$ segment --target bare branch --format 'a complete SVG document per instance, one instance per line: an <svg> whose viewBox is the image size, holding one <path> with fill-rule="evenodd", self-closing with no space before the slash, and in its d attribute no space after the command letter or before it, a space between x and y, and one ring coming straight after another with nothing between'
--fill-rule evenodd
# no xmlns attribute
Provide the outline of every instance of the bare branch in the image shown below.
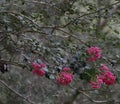
<svg viewBox="0 0 120 104"><path fill-rule="evenodd" d="M66 24L61 27L65 27L71 24L72 23L73 23L80 18L90 15L94 14L106 9L107 8L111 8L112 6L120 4L120 1L117 2L112 4L104 8L102 8L93 12L84 14L75 18Z"/></svg>
<svg viewBox="0 0 120 104"><path fill-rule="evenodd" d="M36 22L29 17L24 15L23 14L10 11L0 11L0 14L6 14L4 13L16 16L20 16L31 22L39 31L41 28L49 28L47 29L51 28L55 28L57 26L41 26Z"/></svg>
<svg viewBox="0 0 120 104"><path fill-rule="evenodd" d="M33 0L35 1L26 0L26 2L30 2L38 4L45 5L52 7L59 11L61 11L58 7L52 4L45 2L39 1Z"/></svg>
<svg viewBox="0 0 120 104"><path fill-rule="evenodd" d="M18 66L24 68L26 67L26 65L22 63L9 61L8 60L4 60L0 59L0 63L8 64Z"/></svg>
<svg viewBox="0 0 120 104"><path fill-rule="evenodd" d="M105 103L111 101L113 100L111 99L99 101L93 99L87 94L81 90L79 90L79 92L86 96L89 100L95 103Z"/></svg>
<svg viewBox="0 0 120 104"><path fill-rule="evenodd" d="M19 93L10 87L9 88L9 84L8 86L4 81L0 80L0 83L8 89L17 95L21 98L25 100L23 101L25 101L31 104L36 104L30 100Z"/></svg>
<svg viewBox="0 0 120 104"><path fill-rule="evenodd" d="M59 28L55 29L58 30L66 34L67 34L72 37L80 41L81 43L86 44L85 42L76 36L65 31Z"/></svg>

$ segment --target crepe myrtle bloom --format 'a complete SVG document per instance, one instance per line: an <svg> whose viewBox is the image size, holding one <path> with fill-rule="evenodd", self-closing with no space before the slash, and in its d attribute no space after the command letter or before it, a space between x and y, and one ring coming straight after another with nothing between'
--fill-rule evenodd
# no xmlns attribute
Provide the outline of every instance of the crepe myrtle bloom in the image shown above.
<svg viewBox="0 0 120 104"><path fill-rule="evenodd" d="M93 47L93 46L89 48L88 49L87 51L88 55L92 56L87 60L90 61L95 62L101 58L101 54L102 50L98 47Z"/></svg>
<svg viewBox="0 0 120 104"><path fill-rule="evenodd" d="M40 64L36 63L32 63L33 69L33 74L35 74L39 76L43 76L47 73L42 69L47 67L46 66L44 63Z"/></svg>
<svg viewBox="0 0 120 104"><path fill-rule="evenodd" d="M56 79L57 83L63 85L68 85L73 81L73 77L74 77L73 73L69 72L72 70L68 67L66 67L62 69L59 73L57 78Z"/></svg>

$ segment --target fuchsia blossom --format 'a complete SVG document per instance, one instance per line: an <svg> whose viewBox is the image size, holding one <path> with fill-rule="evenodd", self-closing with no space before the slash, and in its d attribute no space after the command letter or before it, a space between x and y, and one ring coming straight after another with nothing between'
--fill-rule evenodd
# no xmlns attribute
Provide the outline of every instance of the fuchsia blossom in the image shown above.
<svg viewBox="0 0 120 104"><path fill-rule="evenodd" d="M46 68L46 64L42 63L41 66L42 68Z"/></svg>
<svg viewBox="0 0 120 104"><path fill-rule="evenodd" d="M101 53L97 53L96 55L95 53L95 57L99 59L101 58Z"/></svg>
<svg viewBox="0 0 120 104"><path fill-rule="evenodd" d="M44 76L45 75L45 71L44 70L34 69L33 72L33 74L35 74L39 76Z"/></svg>
<svg viewBox="0 0 120 104"><path fill-rule="evenodd" d="M116 77L105 64L101 64L101 67L100 67L98 72L100 72L99 75L96 75L96 80L91 80L90 83L92 88L96 89L100 89L102 84L111 85L115 83L116 79ZM66 67L62 69L59 73L57 78L56 79L57 83L63 85L69 85L73 80L74 75L73 74L71 71L72 70L68 67ZM89 59L87 60L90 61L95 62L99 59L101 58L101 54L102 50L98 47L89 47L87 51L88 55L90 55ZM33 74L35 74L39 76L43 76L47 73L44 71L46 67L46 64L42 63L43 64L33 63L32 62L33 70Z"/></svg>
<svg viewBox="0 0 120 104"><path fill-rule="evenodd" d="M101 70L108 71L109 69L105 64L101 64L101 66L100 70L103 71Z"/></svg>
<svg viewBox="0 0 120 104"><path fill-rule="evenodd" d="M37 63L32 63L33 69L40 69L41 67L41 65Z"/></svg>
<svg viewBox="0 0 120 104"><path fill-rule="evenodd" d="M59 75L60 76L56 79L58 83L62 85L66 85L70 84L73 80L73 74L65 72L60 72Z"/></svg>
<svg viewBox="0 0 120 104"><path fill-rule="evenodd" d="M73 80L73 74L71 73L70 72L71 69L69 68L63 68L63 69L59 74L58 78L56 79L57 83L58 83L62 85L66 85L70 84Z"/></svg>
<svg viewBox="0 0 120 104"><path fill-rule="evenodd" d="M90 82L92 87L92 88L96 89L100 89L101 88L101 84L97 83L99 82L92 81Z"/></svg>
<svg viewBox="0 0 120 104"><path fill-rule="evenodd" d="M97 60L97 58L96 57L92 57L87 60L90 61L96 62Z"/></svg>
<svg viewBox="0 0 120 104"><path fill-rule="evenodd" d="M96 82L92 81L90 82L92 87L92 88L96 89L100 89L101 85L104 84L109 85L113 85L115 83L116 79L116 77L105 64L101 64L100 71L100 75L96 77L97 82L96 80Z"/></svg>
<svg viewBox="0 0 120 104"><path fill-rule="evenodd" d="M96 81L90 81L90 83L92 87L92 88L96 89L100 89L102 84L103 84L103 80L97 75L96 77Z"/></svg>
<svg viewBox="0 0 120 104"><path fill-rule="evenodd" d="M93 55L88 59L88 61L92 61L95 62L99 59L101 58L101 54L102 50L98 47L92 47L88 48L87 52L89 55Z"/></svg>
<svg viewBox="0 0 120 104"><path fill-rule="evenodd" d="M101 64L101 69L100 67L101 73L101 77L104 83L108 85L111 85L115 83L116 77L109 69L105 64Z"/></svg>
<svg viewBox="0 0 120 104"><path fill-rule="evenodd" d="M92 47L94 46L90 47L87 51L89 55L93 55L99 53L101 53L102 52L100 48L98 47Z"/></svg>
<svg viewBox="0 0 120 104"><path fill-rule="evenodd" d="M68 71L68 73L71 69L68 67L64 68L63 67L63 71Z"/></svg>
<svg viewBox="0 0 120 104"><path fill-rule="evenodd" d="M45 64L41 64L41 65L37 63L32 63L33 69L33 74L35 74L39 76L44 76L46 74L44 70L41 68L45 68L47 66Z"/></svg>
<svg viewBox="0 0 120 104"><path fill-rule="evenodd" d="M107 72L103 73L101 77L104 83L108 85L111 85L115 83L116 77L111 71L105 71Z"/></svg>

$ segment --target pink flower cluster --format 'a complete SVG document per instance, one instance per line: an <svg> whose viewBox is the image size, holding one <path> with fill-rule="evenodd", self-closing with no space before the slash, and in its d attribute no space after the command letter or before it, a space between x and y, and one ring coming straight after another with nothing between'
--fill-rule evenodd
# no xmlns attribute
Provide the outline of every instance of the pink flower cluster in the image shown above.
<svg viewBox="0 0 120 104"><path fill-rule="evenodd" d="M103 80L98 76L96 76L96 81L92 81L90 82L92 87L92 88L96 89L100 89L101 88L101 84L103 84Z"/></svg>
<svg viewBox="0 0 120 104"><path fill-rule="evenodd" d="M109 69L105 64L101 64L100 70L103 71L108 71Z"/></svg>
<svg viewBox="0 0 120 104"><path fill-rule="evenodd" d="M116 77L111 71L107 71L101 75L102 81L103 79L104 84L111 85L115 83Z"/></svg>
<svg viewBox="0 0 120 104"><path fill-rule="evenodd" d="M88 59L88 61L92 61L95 62L99 59L101 58L101 54L102 50L98 47L93 47L93 46L89 48L88 47L87 53L92 56Z"/></svg>
<svg viewBox="0 0 120 104"><path fill-rule="evenodd" d="M33 69L33 74L35 74L39 76L44 76L45 75L45 71L42 69L47 67L46 66L44 63L40 64L36 63L32 63Z"/></svg>
<svg viewBox="0 0 120 104"><path fill-rule="evenodd" d="M113 85L115 83L116 79L116 77L109 69L105 64L102 64L100 68L101 74L98 76L97 74L96 82L94 81L89 82L91 83L92 88L99 89L100 89L102 84L111 85Z"/></svg>
<svg viewBox="0 0 120 104"><path fill-rule="evenodd" d="M68 67L64 68L61 70L68 72L70 72L71 69Z"/></svg>
<svg viewBox="0 0 120 104"><path fill-rule="evenodd" d="M70 73L70 70L72 69L68 68L63 68L61 72L59 74L58 78L56 80L58 81L56 82L62 85L66 85L70 84L73 80L73 76L74 77L72 73Z"/></svg>

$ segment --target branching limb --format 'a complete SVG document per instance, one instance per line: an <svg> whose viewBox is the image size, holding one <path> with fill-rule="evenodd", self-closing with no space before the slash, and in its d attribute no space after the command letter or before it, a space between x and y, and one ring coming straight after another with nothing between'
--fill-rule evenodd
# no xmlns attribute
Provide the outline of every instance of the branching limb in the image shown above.
<svg viewBox="0 0 120 104"><path fill-rule="evenodd" d="M38 4L44 5L55 8L56 10L61 11L58 7L52 4L45 2L39 1L33 0L35 1L25 0L26 2L30 2Z"/></svg>
<svg viewBox="0 0 120 104"><path fill-rule="evenodd" d="M62 29L58 29L60 28L56 29L57 30L58 30L74 38L80 41L81 43L86 44L85 42L76 36L72 34L70 34L70 33L65 31Z"/></svg>
<svg viewBox="0 0 120 104"><path fill-rule="evenodd" d="M82 15L75 18L66 24L61 26L41 26L36 22L29 17L24 15L23 14L10 11L0 11L0 15L2 13L6 13L12 15L17 15L22 17L28 20L35 26L36 26L36 28L40 30L42 28L50 29L57 28L55 29L60 28L65 28L66 27L80 18L90 15L97 13L100 11L105 10L107 8L109 8L115 5L116 5L120 4L120 1L117 2L112 4L104 8L102 8L93 12L85 14Z"/></svg>
<svg viewBox="0 0 120 104"><path fill-rule="evenodd" d="M18 66L24 68L26 67L26 65L22 63L14 62L6 60L4 60L0 59L0 63L13 65Z"/></svg>
<svg viewBox="0 0 120 104"><path fill-rule="evenodd" d="M80 94L82 94L88 98L88 100L89 100L95 103L106 103L110 101L114 101L112 99L104 100L98 100L100 101L92 99L87 93L86 94L84 90L81 90L81 88L77 88L75 91L75 95L74 93L73 96L69 99L70 100L64 103L65 104L73 104L74 101L75 103L75 101Z"/></svg>
<svg viewBox="0 0 120 104"><path fill-rule="evenodd" d="M19 93L10 87L9 88L9 84L8 86L4 81L0 80L0 83L8 89L14 93L21 98L25 100L24 101L28 102L30 104L36 104L30 100Z"/></svg>
<svg viewBox="0 0 120 104"><path fill-rule="evenodd" d="M23 14L10 11L0 11L0 14L7 14L15 16L20 16L29 21L39 30L41 30L43 28L51 29L57 27L55 26L41 26L36 22L29 17L24 15ZM59 27L59 26L58 25L58 27Z"/></svg>
<svg viewBox="0 0 120 104"><path fill-rule="evenodd" d="M75 20L78 20L80 18L94 14L98 13L99 12L108 8L111 8L112 6L120 4L120 1L116 2L106 7L100 9L93 12L87 13L77 17L70 21L61 27L66 27L71 24L75 22L77 21Z"/></svg>
<svg viewBox="0 0 120 104"><path fill-rule="evenodd" d="M99 101L93 99L87 94L83 91L81 90L79 90L80 93L84 95L91 101L95 103L105 103L111 101L113 100L111 99Z"/></svg>

